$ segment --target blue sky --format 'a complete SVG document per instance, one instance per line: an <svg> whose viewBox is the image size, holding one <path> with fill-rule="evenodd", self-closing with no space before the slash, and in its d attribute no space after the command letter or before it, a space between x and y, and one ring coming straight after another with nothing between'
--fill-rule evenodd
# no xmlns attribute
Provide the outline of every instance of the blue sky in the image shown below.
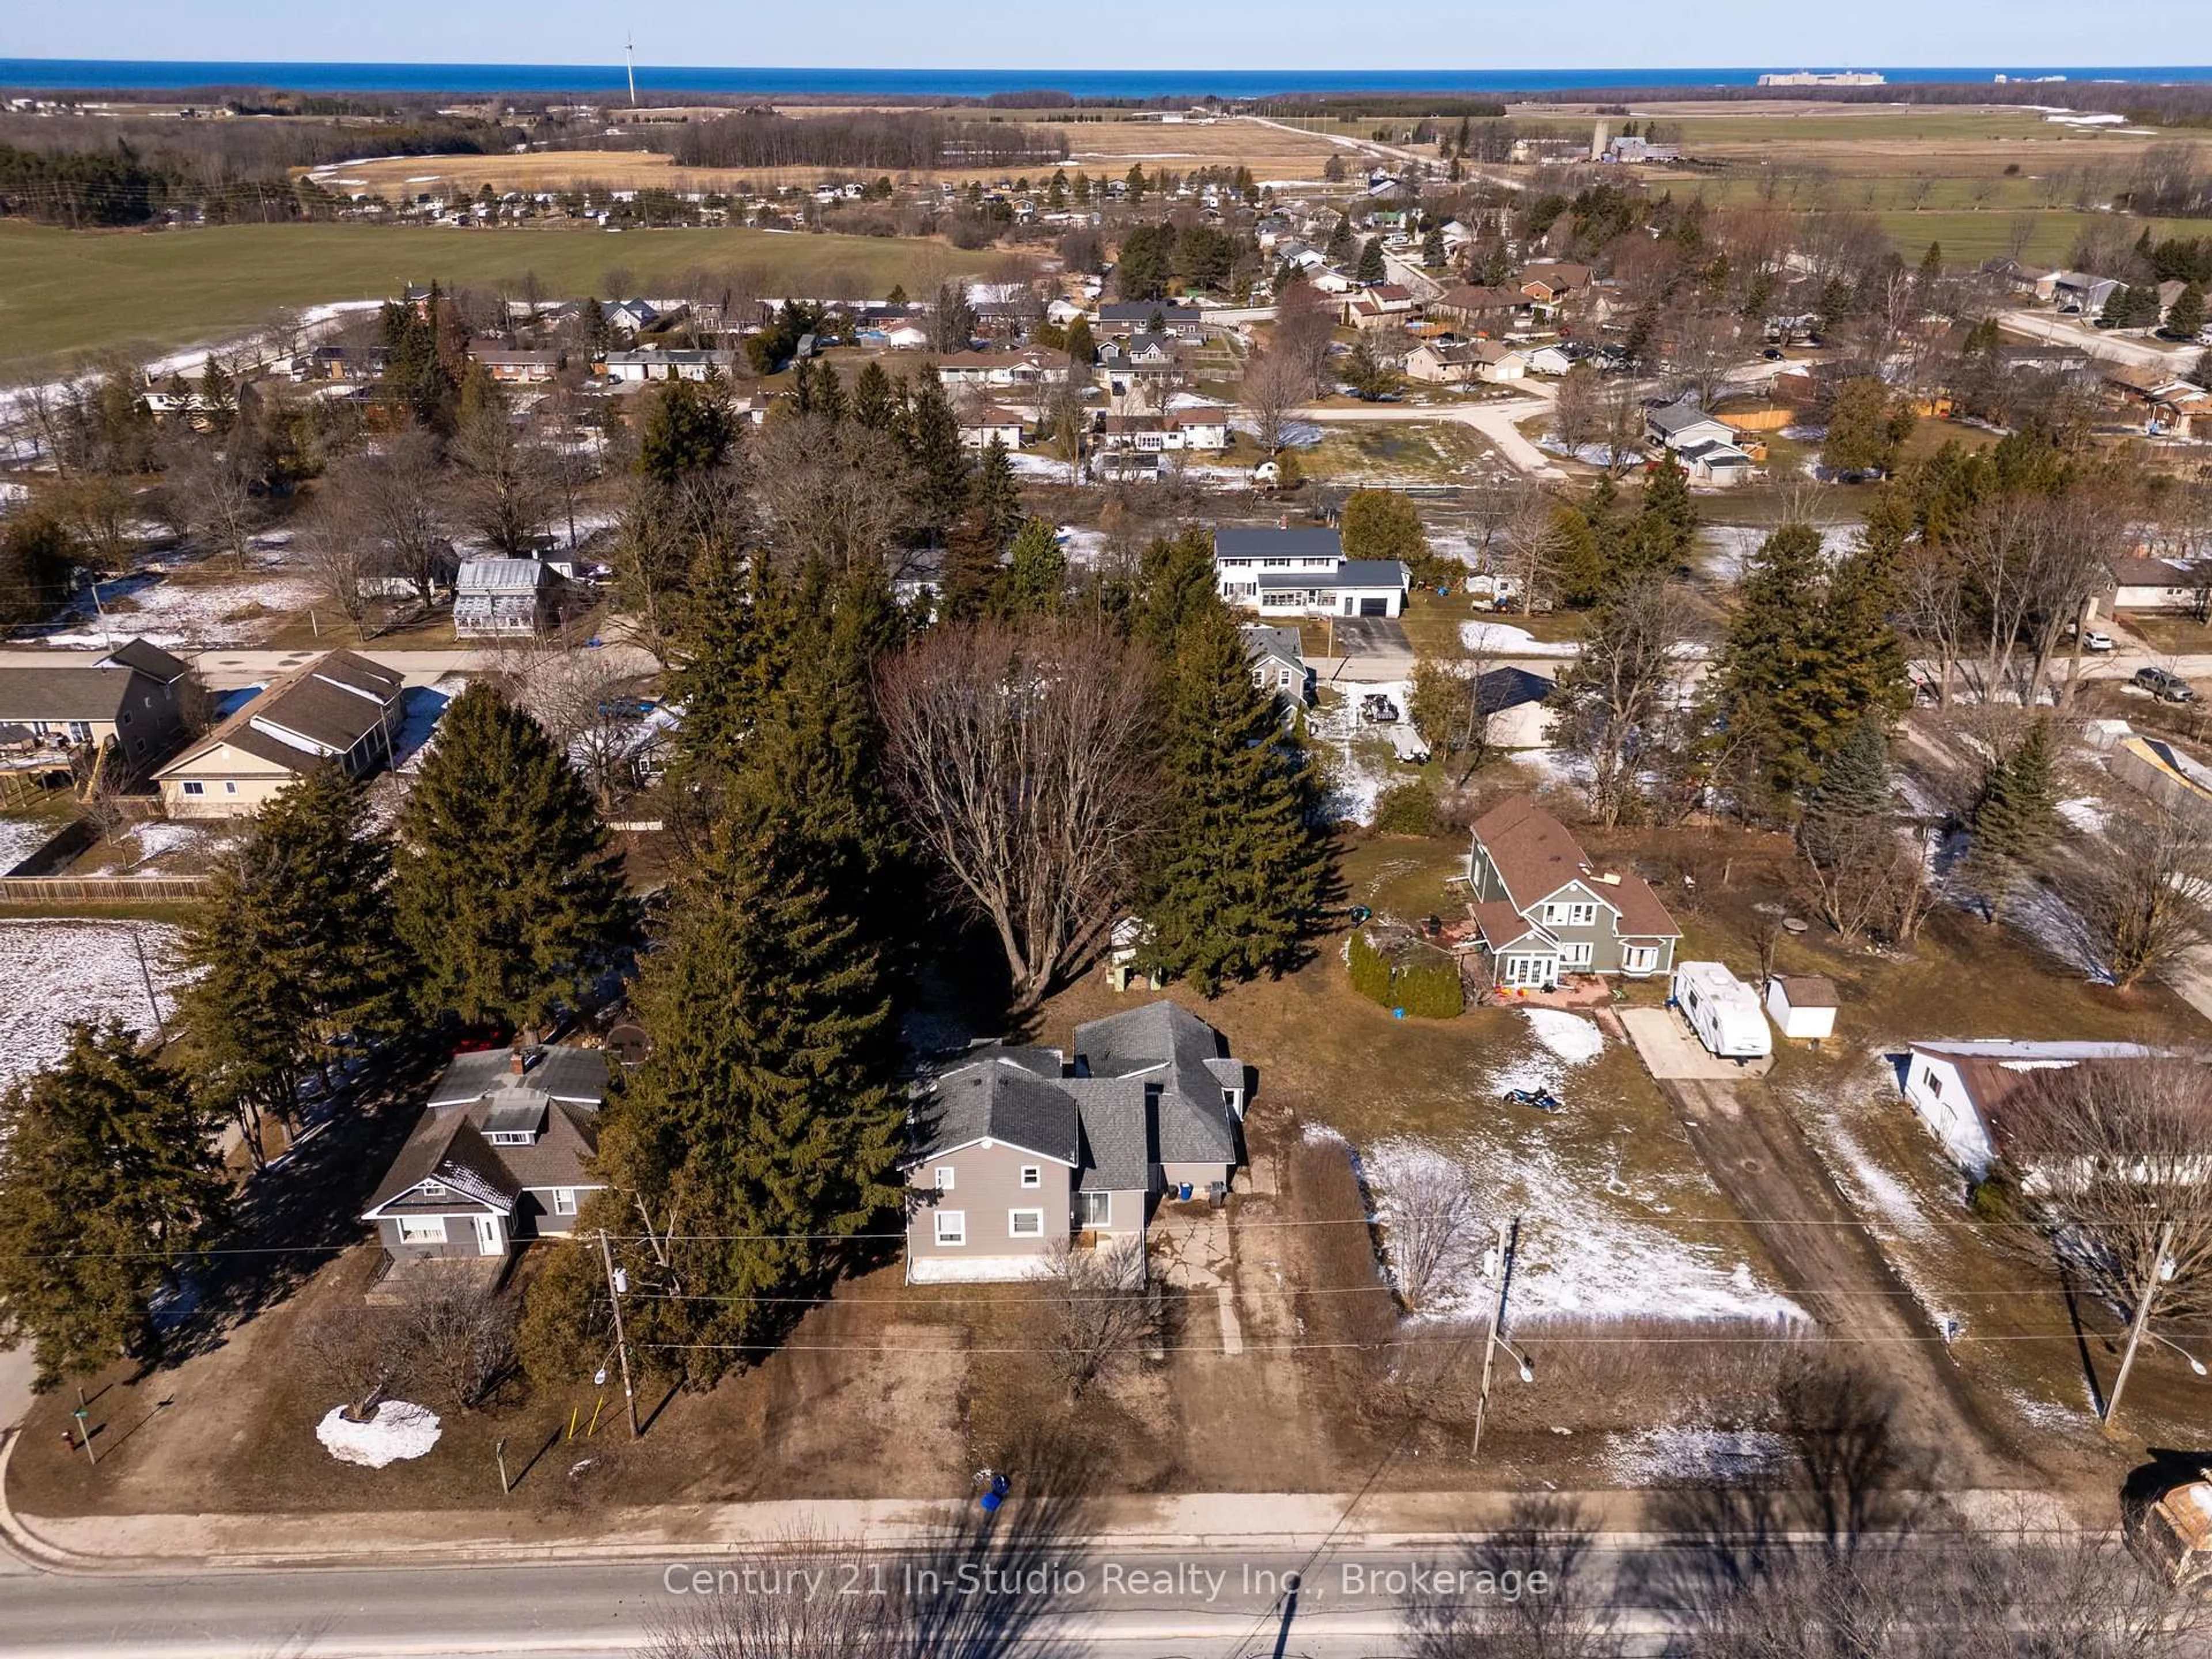
<svg viewBox="0 0 2212 1659"><path fill-rule="evenodd" d="M2212 63L2212 6L2204 0L2152 0L2086 10L2076 0L1790 0L1743 14L1654 5L1650 0L1569 0L1563 5L1479 0L1129 0L1103 8L1073 8L1048 0L836 0L814 6L668 1L638 6L586 0L0 0L0 54L21 57L421 62L602 63L619 61L624 29L635 31L640 63L696 65L1153 69L1569 68Z"/></svg>

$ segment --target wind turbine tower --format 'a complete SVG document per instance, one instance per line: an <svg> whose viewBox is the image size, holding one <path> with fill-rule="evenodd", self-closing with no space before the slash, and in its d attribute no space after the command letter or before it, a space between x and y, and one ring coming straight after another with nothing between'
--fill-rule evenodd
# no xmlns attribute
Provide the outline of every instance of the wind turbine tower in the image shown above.
<svg viewBox="0 0 2212 1659"><path fill-rule="evenodd" d="M634 48L634 38L626 32L626 66L630 104L633 110L637 106L637 100L635 75Z"/></svg>

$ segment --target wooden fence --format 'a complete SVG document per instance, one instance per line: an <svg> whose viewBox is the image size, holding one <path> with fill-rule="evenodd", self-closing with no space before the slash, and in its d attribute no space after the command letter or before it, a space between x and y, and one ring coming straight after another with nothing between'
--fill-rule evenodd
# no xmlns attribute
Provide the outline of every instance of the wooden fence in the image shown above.
<svg viewBox="0 0 2212 1659"><path fill-rule="evenodd" d="M31 877L0 876L0 903L95 903L172 902L195 900L207 891L210 878L204 877Z"/></svg>

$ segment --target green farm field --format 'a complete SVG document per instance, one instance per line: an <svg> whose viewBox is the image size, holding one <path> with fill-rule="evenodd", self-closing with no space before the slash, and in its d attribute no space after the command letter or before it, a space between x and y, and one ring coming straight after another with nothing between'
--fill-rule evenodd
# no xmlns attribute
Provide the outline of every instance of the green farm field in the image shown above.
<svg viewBox="0 0 2212 1659"><path fill-rule="evenodd" d="M0 377L15 378L56 368L82 354L116 350L149 354L222 337L259 325L278 308L393 295L407 282L495 286L534 272L549 295L605 293L606 275L620 268L645 291L695 269L740 269L757 274L762 286L855 295L882 295L896 283L922 293L949 275L983 271L1012 256L962 253L940 242L729 229L606 232L580 228L471 230L362 225L287 224L163 232L79 232L0 222Z"/></svg>

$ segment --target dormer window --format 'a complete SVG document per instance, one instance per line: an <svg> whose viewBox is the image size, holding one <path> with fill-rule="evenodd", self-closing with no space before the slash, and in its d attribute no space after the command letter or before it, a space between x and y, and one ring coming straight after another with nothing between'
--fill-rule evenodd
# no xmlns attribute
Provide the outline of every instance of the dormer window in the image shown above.
<svg viewBox="0 0 2212 1659"><path fill-rule="evenodd" d="M422 1197L444 1197L447 1190L443 1183L435 1180L427 1180L419 1184L418 1191Z"/></svg>
<svg viewBox="0 0 2212 1659"><path fill-rule="evenodd" d="M487 1137L490 1145L509 1146L524 1146L534 1144L536 1135L529 1131L498 1131L490 1133Z"/></svg>

